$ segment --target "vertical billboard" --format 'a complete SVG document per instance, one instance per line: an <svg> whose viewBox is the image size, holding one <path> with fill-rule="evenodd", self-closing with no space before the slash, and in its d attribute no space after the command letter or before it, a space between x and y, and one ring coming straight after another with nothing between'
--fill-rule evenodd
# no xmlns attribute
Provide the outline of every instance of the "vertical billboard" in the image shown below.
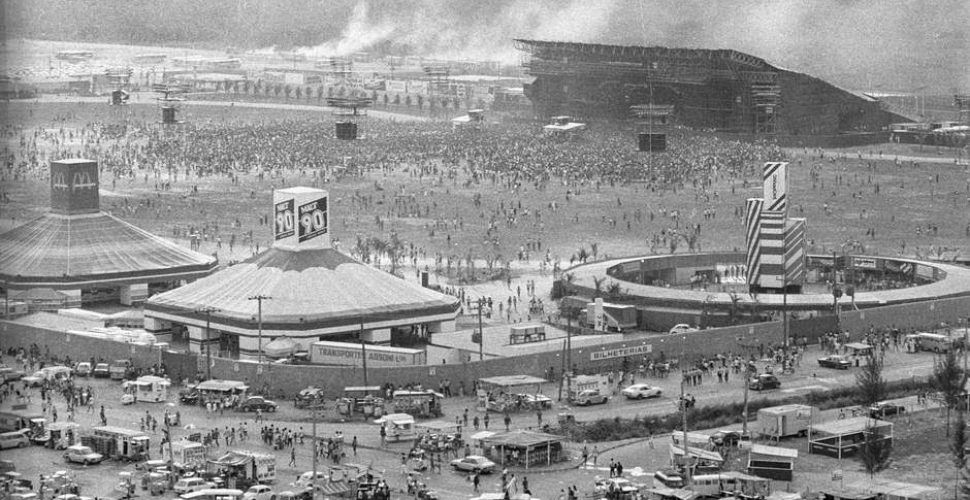
<svg viewBox="0 0 970 500"><path fill-rule="evenodd" d="M50 178L51 188L51 207L53 212L63 214L95 213L99 211L99 174L97 161L82 159L66 159L51 162Z"/></svg>
<svg viewBox="0 0 970 500"><path fill-rule="evenodd" d="M763 190L764 206L764 210L787 213L787 162L766 162L763 169L764 185Z"/></svg>
<svg viewBox="0 0 970 500"><path fill-rule="evenodd" d="M274 190L273 200L274 230L274 247L291 250L330 248L329 224L330 220L328 192L317 188L301 187Z"/></svg>

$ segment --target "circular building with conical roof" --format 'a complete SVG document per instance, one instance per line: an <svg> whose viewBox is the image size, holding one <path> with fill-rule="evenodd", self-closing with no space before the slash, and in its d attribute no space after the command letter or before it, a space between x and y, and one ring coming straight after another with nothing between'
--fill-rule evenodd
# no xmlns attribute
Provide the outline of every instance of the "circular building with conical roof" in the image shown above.
<svg viewBox="0 0 970 500"><path fill-rule="evenodd" d="M312 343L323 340L353 339L371 343L388 344L394 334L420 335L453 330L459 307L458 299L409 282L359 262L331 247L329 230L330 216L327 191L312 188L297 187L274 191L274 245L265 252L185 286L153 297L145 304L145 328L151 332L187 335L191 352L218 351L223 357L258 358L272 339L289 338L302 350L309 350Z"/></svg>
<svg viewBox="0 0 970 500"><path fill-rule="evenodd" d="M119 219L100 210L98 163L92 160L70 159L51 162L51 211L40 217L0 235L0 279L9 300L27 302L30 307L44 309L80 306L87 303L115 301L130 305L142 302L154 291L167 290L212 273L218 265L217 258L190 250Z"/></svg>

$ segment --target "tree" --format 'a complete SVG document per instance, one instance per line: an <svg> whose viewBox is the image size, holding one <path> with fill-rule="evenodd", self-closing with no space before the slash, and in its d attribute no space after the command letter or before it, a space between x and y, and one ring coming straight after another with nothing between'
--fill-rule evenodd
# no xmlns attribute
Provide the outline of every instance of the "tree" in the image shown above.
<svg viewBox="0 0 970 500"><path fill-rule="evenodd" d="M615 299L619 298L622 294L622 289L620 283L615 281L611 281L607 288L607 296L611 299Z"/></svg>
<svg viewBox="0 0 970 500"><path fill-rule="evenodd" d="M886 392L886 382L882 375L883 365L883 355L875 349L871 349L865 356L865 365L856 375L856 379L859 392L860 404L866 408L884 399Z"/></svg>
<svg viewBox="0 0 970 500"><path fill-rule="evenodd" d="M592 256L594 260L597 258L598 254L598 244L597 242L593 242L592 244L591 242L591 250Z"/></svg>
<svg viewBox="0 0 970 500"><path fill-rule="evenodd" d="M600 297L602 293L602 286L606 278L605 276L603 277L593 277L594 285L594 299Z"/></svg>
<svg viewBox="0 0 970 500"><path fill-rule="evenodd" d="M868 425L867 426L864 433L865 438L859 453L860 458L866 471L870 477L870 481L874 480L874 475L888 468L891 462L892 442L891 438L882 434L877 427Z"/></svg>
<svg viewBox="0 0 970 500"><path fill-rule="evenodd" d="M940 395L943 405L946 409L946 435L949 436L951 410L960 407L967 379L967 374L960 365L955 350L951 348L947 353L938 357L935 363L933 375L931 381L931 385Z"/></svg>
<svg viewBox="0 0 970 500"><path fill-rule="evenodd" d="M959 492L962 482L962 489L966 490L970 485L966 482L967 478L961 473L966 468L968 455L967 454L968 437L966 431L966 424L963 411L958 411L953 434L950 444L950 450L953 455L953 459L956 470L955 489Z"/></svg>
<svg viewBox="0 0 970 500"><path fill-rule="evenodd" d="M583 263L586 263L590 255L586 249L585 247L581 247L578 251L577 256L577 260Z"/></svg>

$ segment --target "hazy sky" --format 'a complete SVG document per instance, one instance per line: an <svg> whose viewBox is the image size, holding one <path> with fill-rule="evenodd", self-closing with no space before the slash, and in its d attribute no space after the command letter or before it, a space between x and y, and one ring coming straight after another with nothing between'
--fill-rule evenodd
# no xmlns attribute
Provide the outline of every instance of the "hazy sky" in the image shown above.
<svg viewBox="0 0 970 500"><path fill-rule="evenodd" d="M431 0L171 0L160 3L156 0L3 0L9 11L30 10L26 23L72 7L78 10L68 21L80 24L112 23L103 19L120 10L119 21L135 33L150 33L161 24L191 25L193 36L246 37L277 40L280 47L303 45L306 53L326 55L354 52L385 42L410 45L415 53L436 57L487 59L516 63L524 56L512 46L513 37L631 45L734 49L755 55L787 68L812 74L855 89L910 90L925 87L945 92L970 92L970 0ZM83 33L98 28L79 25ZM95 13L90 4L99 4L101 11ZM45 26L41 33L58 32ZM181 9L181 19L171 9Z"/></svg>

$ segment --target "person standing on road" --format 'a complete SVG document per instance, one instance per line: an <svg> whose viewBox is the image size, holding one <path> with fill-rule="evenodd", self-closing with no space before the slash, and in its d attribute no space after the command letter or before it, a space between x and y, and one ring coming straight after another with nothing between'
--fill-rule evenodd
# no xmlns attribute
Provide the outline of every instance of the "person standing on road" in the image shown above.
<svg viewBox="0 0 970 500"><path fill-rule="evenodd" d="M510 430L511 418L508 412L506 412L504 416L504 422L507 433Z"/></svg>
<svg viewBox="0 0 970 500"><path fill-rule="evenodd" d="M351 448L352 447L353 454L356 458L357 453L358 441L356 435L352 438Z"/></svg>
<svg viewBox="0 0 970 500"><path fill-rule="evenodd" d="M295 466L296 464L295 447L291 447L291 452L290 457L289 466Z"/></svg>
<svg viewBox="0 0 970 500"><path fill-rule="evenodd" d="M480 481L480 474L477 472L475 472L472 479L473 483L473 489L474 493L479 491Z"/></svg>
<svg viewBox="0 0 970 500"><path fill-rule="evenodd" d="M100 408L100 417L102 424L102 426L107 426L107 421L106 416L105 409L103 405L101 405Z"/></svg>
<svg viewBox="0 0 970 500"><path fill-rule="evenodd" d="M484 428L487 432L489 426L490 418L488 414L489 413L486 413L483 418ZM103 410L103 405L102 407L102 412Z"/></svg>

